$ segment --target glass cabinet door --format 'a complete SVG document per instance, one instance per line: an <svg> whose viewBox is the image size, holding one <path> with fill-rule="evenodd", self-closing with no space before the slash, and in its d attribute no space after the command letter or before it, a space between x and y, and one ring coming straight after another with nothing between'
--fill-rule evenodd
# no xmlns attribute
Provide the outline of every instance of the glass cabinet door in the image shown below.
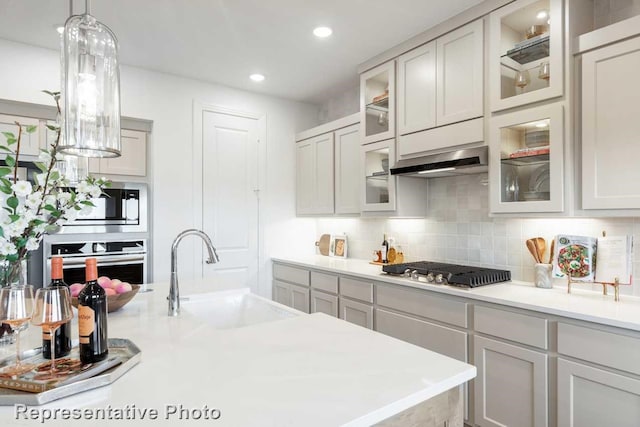
<svg viewBox="0 0 640 427"><path fill-rule="evenodd" d="M512 113L493 118L491 122L490 161L490 178L491 210L496 213L505 212L558 212L563 210L563 137L564 133L562 105L556 104Z"/></svg>
<svg viewBox="0 0 640 427"><path fill-rule="evenodd" d="M395 137L395 62L391 61L362 74L360 87L361 107L361 131L363 143L370 143Z"/></svg>
<svg viewBox="0 0 640 427"><path fill-rule="evenodd" d="M364 187L362 193L363 200L362 211L380 211L395 210L395 178L390 175L389 168L395 163L394 147L395 139L385 141L361 146L364 178Z"/></svg>
<svg viewBox="0 0 640 427"><path fill-rule="evenodd" d="M563 91L562 32L562 0L519 0L493 12L490 16L490 79L491 111L497 111L562 95Z"/></svg>

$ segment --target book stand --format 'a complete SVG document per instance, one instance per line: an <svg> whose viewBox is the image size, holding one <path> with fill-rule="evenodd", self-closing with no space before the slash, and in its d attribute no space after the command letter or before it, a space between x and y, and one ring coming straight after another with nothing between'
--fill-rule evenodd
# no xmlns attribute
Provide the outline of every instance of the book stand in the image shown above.
<svg viewBox="0 0 640 427"><path fill-rule="evenodd" d="M603 295L608 295L607 290L607 286L614 286L614 298L617 303L619 300L619 280L616 276L614 283L608 282L604 282L590 281L588 282L572 280L572 277L569 273L567 276L568 280L567 287L567 293L571 293L571 287L572 283L575 284L601 284L603 288Z"/></svg>

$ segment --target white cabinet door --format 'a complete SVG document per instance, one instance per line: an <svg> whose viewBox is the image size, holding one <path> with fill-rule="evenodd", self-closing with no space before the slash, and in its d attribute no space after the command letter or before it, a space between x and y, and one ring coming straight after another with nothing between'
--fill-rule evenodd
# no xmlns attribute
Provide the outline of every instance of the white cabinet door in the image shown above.
<svg viewBox="0 0 640 427"><path fill-rule="evenodd" d="M598 427L605 426L628 427L637 427L640 422L640 380L615 374L604 370L565 360L561 358L558 361L558 416L557 425L564 427Z"/></svg>
<svg viewBox="0 0 640 427"><path fill-rule="evenodd" d="M502 427L507 426L532 427L548 427L548 370L546 354L478 336L474 336L474 363L479 371L475 381L475 423L480 426Z"/></svg>
<svg viewBox="0 0 640 427"><path fill-rule="evenodd" d="M334 135L335 143L335 213L340 214L356 214L360 212L360 178L361 174L360 165L360 152L359 125L355 125L335 131Z"/></svg>
<svg viewBox="0 0 640 427"><path fill-rule="evenodd" d="M360 303L341 297L339 299L339 310L340 308L339 318L355 324L369 329L373 329L373 305Z"/></svg>
<svg viewBox="0 0 640 427"><path fill-rule="evenodd" d="M361 146L361 164L363 165L362 172L365 175L360 178L362 183L361 192L361 211L394 211L396 208L396 178L389 173L389 168L393 166L395 162L395 139L391 139Z"/></svg>
<svg viewBox="0 0 640 427"><path fill-rule="evenodd" d="M26 155L29 156L38 156L40 147L39 134L41 130L39 120L37 119L15 116L4 115L0 114L0 132L12 132L17 139L19 132L18 126L14 123L17 122L23 127L20 146L20 156ZM30 125L38 126L38 130L35 132L30 134L25 131L25 127ZM0 144L6 146L6 139L3 134L0 138ZM18 145L14 144L8 148L10 148L15 152ZM4 159L6 152L0 152L0 153Z"/></svg>
<svg viewBox="0 0 640 427"><path fill-rule="evenodd" d="M327 293L315 290L311 290L310 297L311 306L310 307L310 313L321 312L327 314L334 317L338 317L338 297Z"/></svg>
<svg viewBox="0 0 640 427"><path fill-rule="evenodd" d="M437 125L440 126L469 119L483 115L483 87L484 83L483 62L483 21L480 19L464 26L437 39L437 74L436 78L437 84Z"/></svg>
<svg viewBox="0 0 640 427"><path fill-rule="evenodd" d="M582 208L587 209L640 209L640 169L637 162L640 157L640 144L637 139L640 132L640 84L636 73L640 68L640 36L586 53L582 56Z"/></svg>
<svg viewBox="0 0 640 427"><path fill-rule="evenodd" d="M297 214L330 214L334 212L334 140L333 133L327 133L304 141L298 142L296 147L297 151L296 169L297 173Z"/></svg>
<svg viewBox="0 0 640 427"><path fill-rule="evenodd" d="M398 58L398 126L399 134L402 135L430 128L436 126L436 42L433 41L411 51Z"/></svg>
<svg viewBox="0 0 640 427"><path fill-rule="evenodd" d="M291 298L290 285L286 283L274 280L272 284L273 289L272 290L273 299L274 301L290 307L291 305Z"/></svg>
<svg viewBox="0 0 640 427"><path fill-rule="evenodd" d="M100 173L105 174L139 176L146 176L146 133L141 131L125 130L121 130L121 156L113 158L100 158Z"/></svg>
<svg viewBox="0 0 640 427"><path fill-rule="evenodd" d="M395 137L395 61L392 60L364 73L360 77L360 123L361 143L366 144Z"/></svg>
<svg viewBox="0 0 640 427"><path fill-rule="evenodd" d="M309 288L299 286L291 284L290 289L291 307L295 309L299 310L305 313L310 313L310 292Z"/></svg>

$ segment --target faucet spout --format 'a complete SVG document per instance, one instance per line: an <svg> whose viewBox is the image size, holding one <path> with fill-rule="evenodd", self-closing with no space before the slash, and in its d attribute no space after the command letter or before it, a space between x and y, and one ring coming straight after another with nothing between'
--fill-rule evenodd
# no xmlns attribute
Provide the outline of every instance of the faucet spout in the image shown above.
<svg viewBox="0 0 640 427"><path fill-rule="evenodd" d="M211 264L219 262L219 257L216 250L207 234L200 230L194 229L189 229L180 233L174 240L171 249L171 265L170 288L168 298L168 316L178 316L180 312L180 301L177 268L177 251L180 241L185 237L189 235L195 235L200 237L204 242L208 252L208 258L206 261L207 264Z"/></svg>

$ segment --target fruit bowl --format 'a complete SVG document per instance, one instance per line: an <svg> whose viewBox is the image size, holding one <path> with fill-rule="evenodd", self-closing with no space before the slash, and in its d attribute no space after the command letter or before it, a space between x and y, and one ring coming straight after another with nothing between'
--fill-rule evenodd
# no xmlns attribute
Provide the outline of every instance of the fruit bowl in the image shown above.
<svg viewBox="0 0 640 427"><path fill-rule="evenodd" d="M107 296L107 311L110 313L118 310L125 306L128 302L132 300L139 290L141 286L139 285L131 285L132 290L127 292L118 294L112 295ZM72 305L77 308L78 304L78 297L72 297Z"/></svg>

